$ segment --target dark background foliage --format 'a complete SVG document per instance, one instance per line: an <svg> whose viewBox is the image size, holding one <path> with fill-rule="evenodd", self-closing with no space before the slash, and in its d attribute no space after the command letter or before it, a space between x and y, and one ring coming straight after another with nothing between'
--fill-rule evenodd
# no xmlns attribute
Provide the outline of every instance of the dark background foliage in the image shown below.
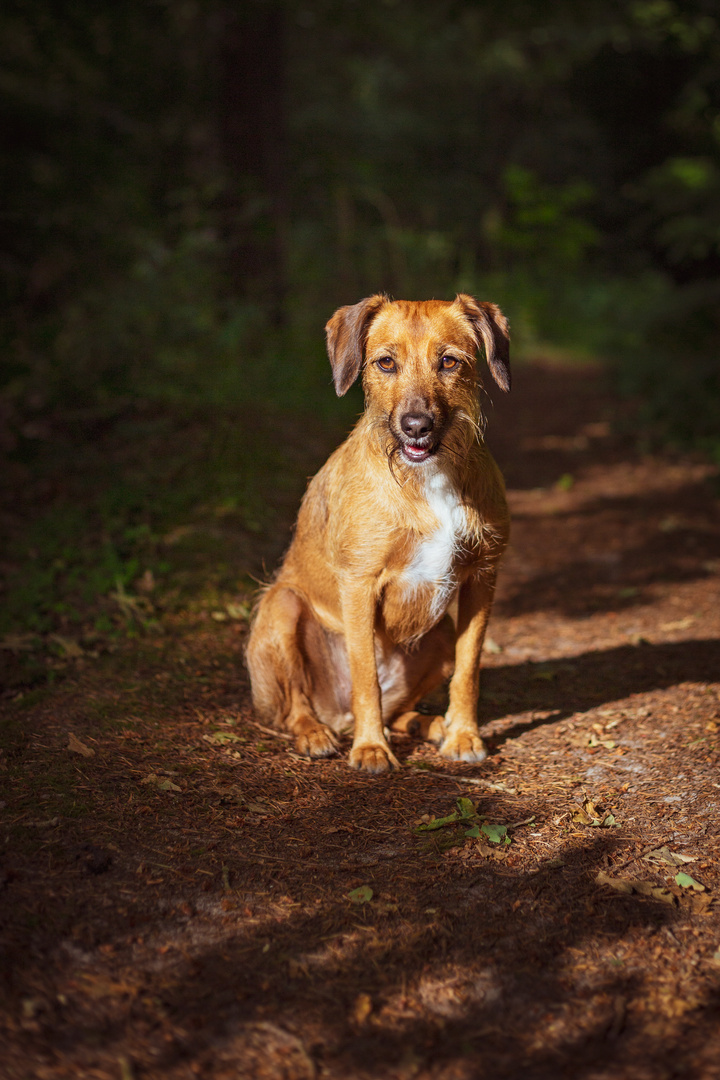
<svg viewBox="0 0 720 1080"><path fill-rule="evenodd" d="M246 422L291 407L319 421L332 414L347 424L360 400L334 401L321 330L334 307L381 289L405 298L452 297L460 289L500 303L510 317L517 356L601 360L633 405L632 424L644 443L683 443L719 455L718 296L720 289L720 21L714 0L369 0L157 0L139 4L62 0L7 0L0 12L2 304L0 319L0 441L12 466L11 501L27 475L50 477L47 497L26 491L35 540L10 527L10 578L32 551L45 570L9 607L45 627L47 606L82 579L99 591L132 580L160 526L185 521L203 491L250 528L261 528L267 481L280 468ZM119 447L137 447L135 465L118 464ZM78 556L92 536L94 555Z"/></svg>
<svg viewBox="0 0 720 1080"><path fill-rule="evenodd" d="M50 404L79 408L190 395L226 400L313 392L323 369L320 328L333 307L381 288L402 296L451 296L457 288L488 295L507 306L521 350L553 345L602 356L617 366L625 388L641 393L647 414L670 437L713 439L717 387L716 364L720 226L720 34L712 0L589 0L585 3L476 0L342 0L260 0L100 5L83 0L9 0L0 15L2 64L3 304L2 392L8 430Z"/></svg>

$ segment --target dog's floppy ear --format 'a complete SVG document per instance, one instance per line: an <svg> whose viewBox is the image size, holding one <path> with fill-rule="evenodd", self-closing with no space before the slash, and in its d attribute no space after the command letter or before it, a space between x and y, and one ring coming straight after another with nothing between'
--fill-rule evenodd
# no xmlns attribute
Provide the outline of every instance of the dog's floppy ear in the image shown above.
<svg viewBox="0 0 720 1080"><path fill-rule="evenodd" d="M333 373L333 380L338 397L344 395L357 378L362 368L368 329L371 321L388 299L384 294L377 294L362 300L356 304L339 308L326 325L327 349Z"/></svg>
<svg viewBox="0 0 720 1080"><path fill-rule="evenodd" d="M507 320L497 305L487 302L479 302L469 295L459 294L454 302L459 305L471 324L478 344L483 341L487 362L494 380L503 391L508 392L511 384L509 354L509 332Z"/></svg>

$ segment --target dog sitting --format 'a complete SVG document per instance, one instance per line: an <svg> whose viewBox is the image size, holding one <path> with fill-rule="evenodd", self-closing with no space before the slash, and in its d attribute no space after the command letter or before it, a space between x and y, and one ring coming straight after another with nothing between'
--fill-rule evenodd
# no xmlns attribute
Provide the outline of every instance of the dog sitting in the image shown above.
<svg viewBox="0 0 720 1080"><path fill-rule="evenodd" d="M508 539L509 519L502 477L484 442L475 352L483 345L490 372L503 391L510 388L508 326L499 308L461 294L452 302L407 302L376 295L338 310L325 327L336 393L344 395L362 371L366 409L352 432L311 481L301 505L294 538L274 581L261 593L246 652L256 714L293 734L298 752L316 759L337 752L336 734L355 724L349 764L376 774L398 766L385 729L418 732L438 744L445 758L477 763L487 755L476 723L481 653L493 599L497 566ZM413 710L419 700L450 677L448 710L444 717L425 717Z"/></svg>

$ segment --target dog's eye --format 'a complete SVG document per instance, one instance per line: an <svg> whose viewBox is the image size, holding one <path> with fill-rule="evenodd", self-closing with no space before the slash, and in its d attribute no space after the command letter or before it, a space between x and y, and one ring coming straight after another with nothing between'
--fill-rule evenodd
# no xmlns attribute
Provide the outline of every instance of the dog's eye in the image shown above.
<svg viewBox="0 0 720 1080"><path fill-rule="evenodd" d="M456 358L450 355L444 355L441 359L440 366L441 370L449 371L455 368L459 365L460 361Z"/></svg>
<svg viewBox="0 0 720 1080"><path fill-rule="evenodd" d="M384 372L391 373L396 370L395 360L390 357L382 357L375 361L376 365Z"/></svg>

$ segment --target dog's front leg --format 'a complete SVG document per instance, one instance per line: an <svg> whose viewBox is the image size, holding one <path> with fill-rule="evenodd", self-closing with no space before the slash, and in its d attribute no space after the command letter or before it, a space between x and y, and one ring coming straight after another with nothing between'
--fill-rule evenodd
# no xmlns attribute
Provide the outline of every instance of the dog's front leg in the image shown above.
<svg viewBox="0 0 720 1080"><path fill-rule="evenodd" d="M484 577L471 580L461 586L458 601L458 618L456 636L455 669L449 688L449 707L441 730L437 721L430 730L430 737L435 739L444 734L441 748L442 755L450 759L471 762L482 761L487 755L486 747L479 735L477 716L481 656L484 637L492 606L496 576L486 573Z"/></svg>
<svg viewBox="0 0 720 1080"><path fill-rule="evenodd" d="M342 612L352 687L352 709L355 721L354 738L349 760L351 767L375 773L381 773L400 766L385 739L381 708L381 694L378 679L375 652L374 629L376 605L374 582L365 580L346 582L342 590Z"/></svg>

